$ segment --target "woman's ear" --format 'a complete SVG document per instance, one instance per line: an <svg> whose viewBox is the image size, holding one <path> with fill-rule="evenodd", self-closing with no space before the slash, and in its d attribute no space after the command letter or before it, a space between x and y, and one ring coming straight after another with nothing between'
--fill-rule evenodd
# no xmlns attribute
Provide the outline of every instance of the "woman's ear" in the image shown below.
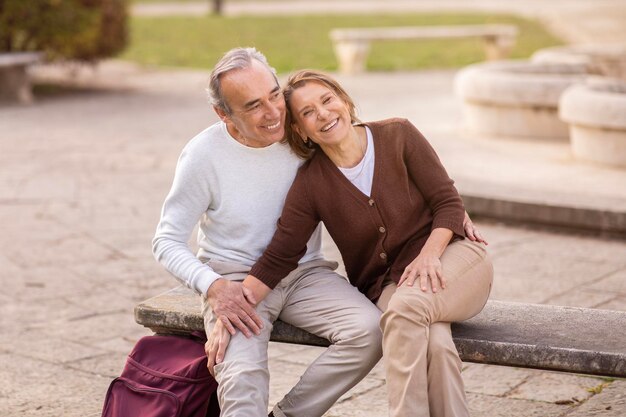
<svg viewBox="0 0 626 417"><path fill-rule="evenodd" d="M291 128L292 126L293 132L294 130L305 144L308 140L309 140L307 136L307 135L304 134L302 130L296 123L292 123Z"/></svg>

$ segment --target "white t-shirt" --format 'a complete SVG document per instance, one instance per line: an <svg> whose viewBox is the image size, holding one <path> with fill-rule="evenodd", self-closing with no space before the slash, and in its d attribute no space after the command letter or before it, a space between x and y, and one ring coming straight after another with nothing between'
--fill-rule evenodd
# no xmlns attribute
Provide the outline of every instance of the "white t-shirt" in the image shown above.
<svg viewBox="0 0 626 417"><path fill-rule="evenodd" d="M369 128L365 126L367 141L365 154L361 161L355 166L351 168L343 168L339 167L339 169L346 177L349 180L364 194L370 197L373 180L375 155L373 143L373 137Z"/></svg>

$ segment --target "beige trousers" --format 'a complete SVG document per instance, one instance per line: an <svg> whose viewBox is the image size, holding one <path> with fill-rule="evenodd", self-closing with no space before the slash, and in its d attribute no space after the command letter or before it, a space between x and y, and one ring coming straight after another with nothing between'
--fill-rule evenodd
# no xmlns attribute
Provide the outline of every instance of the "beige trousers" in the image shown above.
<svg viewBox="0 0 626 417"><path fill-rule="evenodd" d="M379 326L381 311L344 278L334 272L337 263L324 261L311 261L301 265L278 284L256 309L265 324L260 335L247 338L239 332L232 338L226 352L224 361L215 367L220 407L222 417L266 417L268 411L269 383L268 358L267 353L272 324L277 318L329 340L332 344L309 366L299 381L273 409L275 417L320 417L346 392L360 381L379 360L382 354L382 336ZM213 261L209 261L210 266L226 279L243 280L251 268L242 265ZM206 332L210 332L216 320L204 298L203 311ZM279 373L272 378L282 378Z"/></svg>
<svg viewBox="0 0 626 417"><path fill-rule="evenodd" d="M441 258L443 273L447 281L446 289L435 293L421 291L419 285L410 287L405 284L398 288L395 283L385 286L377 305L384 313L381 319L381 328L383 332L383 347L389 402L389 414L393 417L469 417L461 371L462 364L451 335L450 322L466 320L479 313L487 301L491 288L493 268L483 245L466 240L451 243L446 249Z"/></svg>

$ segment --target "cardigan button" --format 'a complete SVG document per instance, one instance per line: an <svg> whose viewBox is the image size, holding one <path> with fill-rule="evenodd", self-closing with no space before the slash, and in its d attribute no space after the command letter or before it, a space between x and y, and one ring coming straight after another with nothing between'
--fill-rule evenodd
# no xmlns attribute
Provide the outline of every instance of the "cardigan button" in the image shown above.
<svg viewBox="0 0 626 417"><path fill-rule="evenodd" d="M373 206L374 204L374 200L372 199L371 198L368 202L370 206Z"/></svg>
<svg viewBox="0 0 626 417"><path fill-rule="evenodd" d="M387 254L385 252L381 252L379 255L382 260L386 260L387 258Z"/></svg>
<svg viewBox="0 0 626 417"><path fill-rule="evenodd" d="M385 233L386 231L386 229L385 228L381 226L380 228L379 226L379 232L381 233Z"/></svg>

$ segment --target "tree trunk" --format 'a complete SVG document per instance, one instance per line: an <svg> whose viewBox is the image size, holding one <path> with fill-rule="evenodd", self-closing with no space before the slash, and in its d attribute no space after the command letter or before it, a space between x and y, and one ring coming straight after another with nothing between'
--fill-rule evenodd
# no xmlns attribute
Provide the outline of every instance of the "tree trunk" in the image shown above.
<svg viewBox="0 0 626 417"><path fill-rule="evenodd" d="M212 13L216 15L220 15L222 14L222 10L223 0L212 0Z"/></svg>

